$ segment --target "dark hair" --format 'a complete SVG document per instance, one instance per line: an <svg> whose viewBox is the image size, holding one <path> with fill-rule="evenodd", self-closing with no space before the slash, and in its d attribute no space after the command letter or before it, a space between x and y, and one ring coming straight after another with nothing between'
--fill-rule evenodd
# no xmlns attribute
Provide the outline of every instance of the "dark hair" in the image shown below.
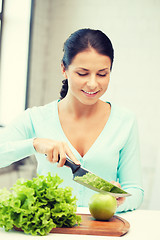
<svg viewBox="0 0 160 240"><path fill-rule="evenodd" d="M71 34L64 44L64 48L63 49L64 53L63 57L62 62L66 70L68 68L72 61L75 56L79 53L89 48L93 48L99 53L103 55L105 55L109 57L111 61L111 70L114 58L114 52L112 44L110 40L103 32L99 30L95 30L87 28L84 29L81 29ZM67 93L68 89L68 81L67 79L62 81L63 84L60 93L61 99L65 97Z"/></svg>

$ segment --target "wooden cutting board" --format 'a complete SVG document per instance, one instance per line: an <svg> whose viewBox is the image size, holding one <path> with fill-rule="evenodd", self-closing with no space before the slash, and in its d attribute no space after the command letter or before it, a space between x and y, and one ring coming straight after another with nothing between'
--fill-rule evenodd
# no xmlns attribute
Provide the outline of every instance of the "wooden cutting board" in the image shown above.
<svg viewBox="0 0 160 240"><path fill-rule="evenodd" d="M69 228L52 228L51 233L71 234L86 235L90 235L109 236L121 236L125 234L129 231L130 225L126 220L118 216L114 215L110 220L106 221L100 221L96 220L89 214L80 214L82 217L82 221L80 225L81 226L76 226Z"/></svg>
<svg viewBox="0 0 160 240"><path fill-rule="evenodd" d="M126 220L118 216L114 215L110 220L106 221L99 221L94 219L91 215L92 214L77 214L82 216L82 221L80 225L79 226L75 225L74 227L64 228L54 228L49 232L52 233L69 234L88 235L107 236L121 236L125 234L129 231L130 225ZM22 231L22 229L15 227L13 228L18 231Z"/></svg>

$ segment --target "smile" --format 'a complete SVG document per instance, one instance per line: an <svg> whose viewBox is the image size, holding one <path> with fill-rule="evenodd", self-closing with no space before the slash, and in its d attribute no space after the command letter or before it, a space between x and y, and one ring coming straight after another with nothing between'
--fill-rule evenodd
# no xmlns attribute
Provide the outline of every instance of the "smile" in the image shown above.
<svg viewBox="0 0 160 240"><path fill-rule="evenodd" d="M82 90L83 92L90 95L94 95L98 93L99 91L94 92L90 92Z"/></svg>

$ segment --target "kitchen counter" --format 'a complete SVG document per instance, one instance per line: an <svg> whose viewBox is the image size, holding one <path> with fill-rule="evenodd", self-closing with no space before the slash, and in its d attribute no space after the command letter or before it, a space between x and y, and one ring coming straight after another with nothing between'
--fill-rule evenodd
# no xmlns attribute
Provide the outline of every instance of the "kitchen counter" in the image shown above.
<svg viewBox="0 0 160 240"><path fill-rule="evenodd" d="M22 232L18 232L14 230L7 232L6 233L4 229L0 228L0 239L3 240L48 240L52 239L57 240L81 240L106 240L108 239L113 240L121 238L127 240L155 240L160 239L160 218L159 220L160 215L160 211L142 210L138 210L130 212L124 213L117 215L127 220L130 224L130 228L129 232L125 235L121 237L100 236L86 235L61 234L55 234L51 233L46 236L33 236L25 234ZM78 208L77 211L79 213L89 213L89 212L88 208Z"/></svg>

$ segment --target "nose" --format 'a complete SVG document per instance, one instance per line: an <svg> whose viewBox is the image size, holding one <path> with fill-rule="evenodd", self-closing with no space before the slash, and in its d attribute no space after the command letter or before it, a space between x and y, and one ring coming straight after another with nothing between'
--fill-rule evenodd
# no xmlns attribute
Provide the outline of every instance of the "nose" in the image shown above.
<svg viewBox="0 0 160 240"><path fill-rule="evenodd" d="M90 90L92 90L96 89L97 85L96 77L94 74L92 77L91 75L89 79L88 77L87 85Z"/></svg>

